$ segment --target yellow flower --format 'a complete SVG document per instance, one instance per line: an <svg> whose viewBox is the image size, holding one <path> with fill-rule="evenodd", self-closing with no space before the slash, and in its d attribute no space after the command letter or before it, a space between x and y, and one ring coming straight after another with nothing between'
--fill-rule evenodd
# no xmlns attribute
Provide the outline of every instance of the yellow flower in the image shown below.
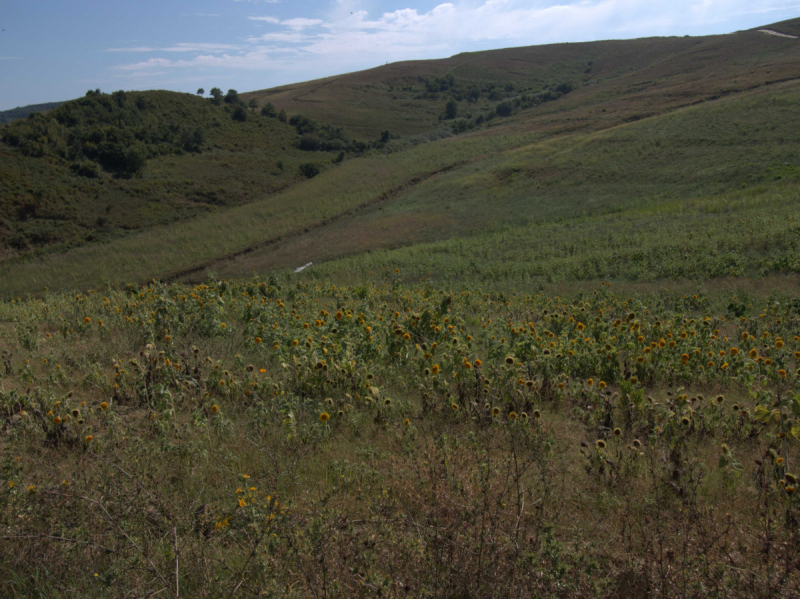
<svg viewBox="0 0 800 599"><path fill-rule="evenodd" d="M587 385L591 387L592 385L593 387L594 382L592 378L591 378L587 380Z"/></svg>
<svg viewBox="0 0 800 599"><path fill-rule="evenodd" d="M438 364L434 364L431 368L431 371L433 375L439 374L440 368Z"/></svg>
<svg viewBox="0 0 800 599"><path fill-rule="evenodd" d="M84 323L86 324L90 323L91 319L88 316L84 318Z"/></svg>
<svg viewBox="0 0 800 599"><path fill-rule="evenodd" d="M93 440L93 436L91 435L87 435L85 439L86 444L87 443L91 443Z"/></svg>
<svg viewBox="0 0 800 599"><path fill-rule="evenodd" d="M218 406L215 404L211 406L211 410L212 414L216 414L218 410Z"/></svg>
<svg viewBox="0 0 800 599"><path fill-rule="evenodd" d="M457 404L453 403L452 405L451 403L451 408L454 412L457 411L458 411L459 407Z"/></svg>
<svg viewBox="0 0 800 599"><path fill-rule="evenodd" d="M512 421L517 419L518 416L515 411L514 413L512 410L509 415L509 419L512 420Z"/></svg>
<svg viewBox="0 0 800 599"><path fill-rule="evenodd" d="M320 422L324 423L328 421L330 417L328 413L324 412L319 415Z"/></svg>
<svg viewBox="0 0 800 599"><path fill-rule="evenodd" d="M256 344L260 344L262 341L263 340L259 337L256 337L254 341L255 341Z"/></svg>
<svg viewBox="0 0 800 599"><path fill-rule="evenodd" d="M492 414L493 416L497 416L500 414L500 410L498 407L494 407L492 410Z"/></svg>
<svg viewBox="0 0 800 599"><path fill-rule="evenodd" d="M56 416L53 420L54 424L59 425L62 423L62 419L60 417Z"/></svg>
<svg viewBox="0 0 800 599"><path fill-rule="evenodd" d="M404 421L404 426L407 427L410 425L410 421L407 417Z"/></svg>
<svg viewBox="0 0 800 599"><path fill-rule="evenodd" d="M756 349L754 348L749 351L749 355L751 359L754 359L758 357L758 353Z"/></svg>
<svg viewBox="0 0 800 599"><path fill-rule="evenodd" d="M480 368L482 364L481 360L480 359L476 359L473 364L476 368Z"/></svg>
<svg viewBox="0 0 800 599"><path fill-rule="evenodd" d="M107 402L103 401L100 405L100 409L104 411L108 409L109 405Z"/></svg>

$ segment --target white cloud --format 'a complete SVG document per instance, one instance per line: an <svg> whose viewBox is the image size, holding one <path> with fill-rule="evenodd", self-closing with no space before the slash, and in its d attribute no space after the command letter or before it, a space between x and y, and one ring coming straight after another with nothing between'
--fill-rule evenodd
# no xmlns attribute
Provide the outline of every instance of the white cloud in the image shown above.
<svg viewBox="0 0 800 599"><path fill-rule="evenodd" d="M297 32L277 32L265 34L257 38L251 38L247 41L255 42L266 41L274 42L299 43L313 39L312 36L305 35Z"/></svg>
<svg viewBox="0 0 800 599"><path fill-rule="evenodd" d="M323 21L319 19L298 18L295 18L282 21L281 24L291 29L297 30L301 30L306 28L313 27L319 25L323 23Z"/></svg>
<svg viewBox="0 0 800 599"><path fill-rule="evenodd" d="M210 52L232 50L241 50L246 46L226 44L200 43L179 43L169 47L150 47L146 46L123 48L111 48L106 50L106 52L130 52L139 53L162 52Z"/></svg>
<svg viewBox="0 0 800 599"><path fill-rule="evenodd" d="M178 69L218 68L252 70L267 70L287 67L285 61L276 59L271 56L281 54L286 55L292 52L284 49L275 49L268 47L255 47L251 51L237 55L222 54L221 56L209 55L200 55L188 60L170 60L162 58L153 58L146 61L116 67L116 71L129 72L151 72L151 69L161 69L165 68Z"/></svg>
<svg viewBox="0 0 800 599"><path fill-rule="evenodd" d="M204 17L219 17L219 14L209 13L194 13L195 16Z"/></svg>
<svg viewBox="0 0 800 599"><path fill-rule="evenodd" d="M320 19L298 18L294 18L281 21L280 19L270 16L252 16L247 18L252 21L262 21L274 24L279 24L294 30L299 30L323 24L325 22Z"/></svg>

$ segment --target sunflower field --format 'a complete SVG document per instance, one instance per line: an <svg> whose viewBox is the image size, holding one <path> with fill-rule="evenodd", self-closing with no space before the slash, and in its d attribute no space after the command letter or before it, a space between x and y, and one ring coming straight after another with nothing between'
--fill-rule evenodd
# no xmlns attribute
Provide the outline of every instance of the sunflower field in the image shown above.
<svg viewBox="0 0 800 599"><path fill-rule="evenodd" d="M5 597L800 597L800 300L792 296L763 300L674 293L622 294L604 281L568 297L459 290L385 277L354 286L277 276L185 286L154 283L105 293L62 294L0 303L0 573Z"/></svg>

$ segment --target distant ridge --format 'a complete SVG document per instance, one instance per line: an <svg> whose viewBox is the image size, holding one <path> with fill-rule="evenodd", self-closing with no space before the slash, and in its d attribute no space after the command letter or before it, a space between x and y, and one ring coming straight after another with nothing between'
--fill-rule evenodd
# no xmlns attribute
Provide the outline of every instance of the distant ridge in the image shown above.
<svg viewBox="0 0 800 599"><path fill-rule="evenodd" d="M50 110L60 106L65 103L63 102L54 102L38 104L34 104L16 108L0 112L0 124L6 124L21 119L25 118L32 113Z"/></svg>

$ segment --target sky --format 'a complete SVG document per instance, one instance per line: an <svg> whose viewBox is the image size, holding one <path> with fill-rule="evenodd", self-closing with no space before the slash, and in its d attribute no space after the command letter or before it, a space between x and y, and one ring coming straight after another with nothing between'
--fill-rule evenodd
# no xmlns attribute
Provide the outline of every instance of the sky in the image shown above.
<svg viewBox="0 0 800 599"><path fill-rule="evenodd" d="M755 27L800 16L800 0L453 0L207 0L0 0L0 110L30 104L72 99L98 87L101 91L163 89L194 93L199 87L250 91L369 68L400 60L442 58L461 52L530 45L656 36L721 34Z"/></svg>

